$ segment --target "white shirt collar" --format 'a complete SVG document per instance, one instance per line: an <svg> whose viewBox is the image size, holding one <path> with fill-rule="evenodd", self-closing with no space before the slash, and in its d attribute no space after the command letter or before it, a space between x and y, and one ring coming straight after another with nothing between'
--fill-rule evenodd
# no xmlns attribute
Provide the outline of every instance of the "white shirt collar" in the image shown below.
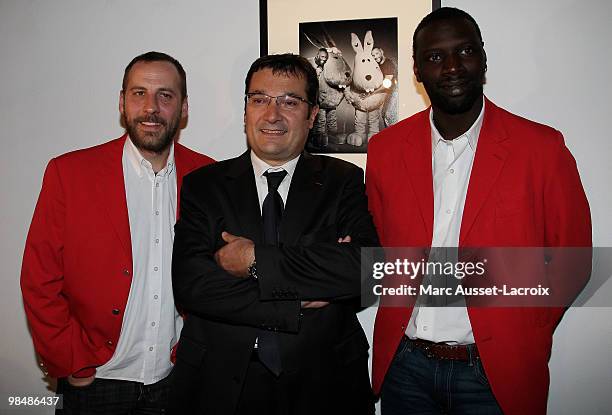
<svg viewBox="0 0 612 415"><path fill-rule="evenodd" d="M300 157L300 155L280 166L272 166L262 160L251 150L250 155L251 161L254 169L255 177L261 177L265 172L269 171L276 171L285 170L287 173L291 181L293 175Z"/></svg>
<svg viewBox="0 0 612 415"><path fill-rule="evenodd" d="M150 162L144 158L129 136L128 137L125 145L127 158L129 163L133 168L138 177L142 177L146 171L153 172L152 166ZM174 161L174 142L172 142L170 148L168 159L165 167L156 174L159 176L165 176L171 173L174 169L175 162Z"/></svg>
<svg viewBox="0 0 612 415"><path fill-rule="evenodd" d="M485 107L484 96L482 97L483 103L480 113L477 118L469 129L463 134L457 137L466 136L471 149L475 152L484 116ZM429 117L432 134L431 133L432 143L432 149L435 149L440 140L447 142L451 140L445 140L437 129L434 122L433 117L433 108L431 108L429 113Z"/></svg>

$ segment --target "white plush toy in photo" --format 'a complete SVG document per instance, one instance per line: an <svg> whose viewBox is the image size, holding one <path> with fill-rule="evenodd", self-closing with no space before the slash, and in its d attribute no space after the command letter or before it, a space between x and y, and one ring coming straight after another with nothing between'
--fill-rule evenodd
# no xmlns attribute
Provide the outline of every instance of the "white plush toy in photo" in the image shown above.
<svg viewBox="0 0 612 415"><path fill-rule="evenodd" d="M347 143L356 146L360 146L372 136L379 132L380 126L381 109L386 97L386 93L379 90L384 78L383 73L371 54L374 44L372 33L369 29L366 33L363 46L355 33L351 33L351 42L355 55L352 83L344 92L347 101L352 104L355 109L355 131L347 136Z"/></svg>

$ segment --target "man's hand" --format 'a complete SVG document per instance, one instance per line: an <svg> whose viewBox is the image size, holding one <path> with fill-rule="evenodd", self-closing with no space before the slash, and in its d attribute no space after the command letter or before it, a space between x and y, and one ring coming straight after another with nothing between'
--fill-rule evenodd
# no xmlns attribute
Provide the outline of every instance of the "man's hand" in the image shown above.
<svg viewBox="0 0 612 415"><path fill-rule="evenodd" d="M248 268L255 259L254 248L254 243L249 239L233 235L224 231L221 235L223 240L228 243L214 254L215 260L219 266L232 275L239 277L248 277Z"/></svg>
<svg viewBox="0 0 612 415"><path fill-rule="evenodd" d="M76 387L84 387L89 385L94 382L95 376L95 375L90 376L88 377L80 378L76 378L71 375L70 374L67 378L68 383L73 386Z"/></svg>

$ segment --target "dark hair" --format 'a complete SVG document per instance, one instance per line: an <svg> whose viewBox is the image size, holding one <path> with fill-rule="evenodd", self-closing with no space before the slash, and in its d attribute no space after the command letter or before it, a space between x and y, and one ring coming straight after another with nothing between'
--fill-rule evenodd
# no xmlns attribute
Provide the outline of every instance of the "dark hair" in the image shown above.
<svg viewBox="0 0 612 415"><path fill-rule="evenodd" d="M293 76L305 79L306 83L306 99L313 105L318 105L318 78L315 70L308 60L301 56L289 53L277 54L263 56L254 61L247 74L245 81L245 94L249 93L250 82L254 73L265 68L271 69L274 75L278 75Z"/></svg>
<svg viewBox="0 0 612 415"><path fill-rule="evenodd" d="M475 29L482 45L484 45L480 29L474 18L469 14L463 10L451 7L442 7L435 10L423 18L416 28L413 37L413 56L416 56L416 42L417 34L425 27L435 22L452 19L465 19L473 25Z"/></svg>
<svg viewBox="0 0 612 415"><path fill-rule="evenodd" d="M127 86L128 75L132 67L139 62L156 62L163 61L171 63L176 69L179 75L181 83L180 88L181 95L183 99L187 96L186 74L181 64L173 57L162 52L150 51L134 58L126 67L124 73L122 84L122 90L125 91Z"/></svg>

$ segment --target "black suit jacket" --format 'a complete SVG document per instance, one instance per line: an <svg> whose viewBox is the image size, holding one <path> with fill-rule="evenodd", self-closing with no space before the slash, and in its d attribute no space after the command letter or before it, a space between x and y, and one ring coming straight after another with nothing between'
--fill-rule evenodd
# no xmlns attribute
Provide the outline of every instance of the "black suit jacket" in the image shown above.
<svg viewBox="0 0 612 415"><path fill-rule="evenodd" d="M176 302L187 314L177 353L171 408L182 413L232 414L235 410L258 331L264 329L279 332L283 373L298 373L303 382L297 406L294 413L309 412L325 413L346 407L346 400L369 402L370 387L367 371L368 343L356 316L359 306L360 284L360 247L378 245L378 239L367 206L361 169L349 163L333 158L302 153L292 179L281 226L279 247L262 245L262 220L249 151L242 156L202 168L185 177L181 195L181 216L176 226L173 259L173 285ZM238 278L228 274L215 263L213 254L224 245L220 235L223 230L254 240L259 279ZM330 300L330 305L320 309L300 309L301 300ZM337 239L349 234L353 242L339 244Z"/></svg>

